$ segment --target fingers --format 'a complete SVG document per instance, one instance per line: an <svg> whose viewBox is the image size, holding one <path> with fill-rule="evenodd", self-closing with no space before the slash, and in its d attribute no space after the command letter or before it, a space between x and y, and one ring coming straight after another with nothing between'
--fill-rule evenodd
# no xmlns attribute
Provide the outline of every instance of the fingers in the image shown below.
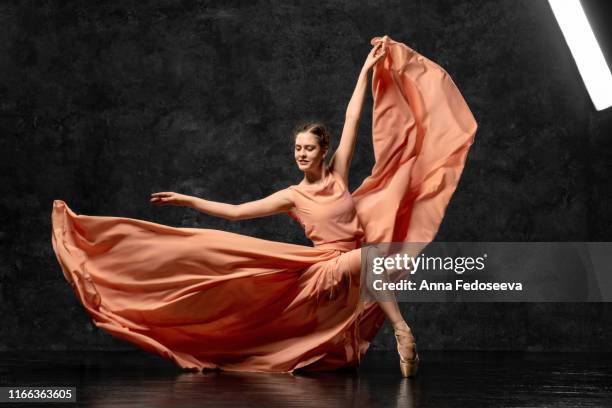
<svg viewBox="0 0 612 408"><path fill-rule="evenodd" d="M374 56L378 50L379 50L382 45L382 43L378 43L372 48L371 52Z"/></svg>
<svg viewBox="0 0 612 408"><path fill-rule="evenodd" d="M173 203L170 198L159 198L157 199L151 199L150 202L155 205L158 206L163 206L172 205Z"/></svg>
<svg viewBox="0 0 612 408"><path fill-rule="evenodd" d="M170 192L159 192L157 193L152 193L151 196L151 201L157 200L162 201L168 201L166 200L171 198L174 193Z"/></svg>
<svg viewBox="0 0 612 408"><path fill-rule="evenodd" d="M375 61L379 60L386 55L387 50L386 46L382 43L378 43L372 50L371 54Z"/></svg>
<svg viewBox="0 0 612 408"><path fill-rule="evenodd" d="M151 196L150 202L156 205L166 205L170 204L169 201L171 201L173 192L159 192L155 193L152 193Z"/></svg>

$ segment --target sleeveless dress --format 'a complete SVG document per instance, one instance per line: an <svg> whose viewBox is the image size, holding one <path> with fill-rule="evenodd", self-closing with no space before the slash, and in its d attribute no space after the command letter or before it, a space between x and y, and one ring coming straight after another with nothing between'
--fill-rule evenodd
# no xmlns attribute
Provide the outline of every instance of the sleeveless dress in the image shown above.
<svg viewBox="0 0 612 408"><path fill-rule="evenodd" d="M96 326L119 338L168 359L187 370L218 369L231 371L290 372L301 368L315 371L357 366L386 318L377 303L360 299L361 249L366 243L389 242L432 242L451 197L456 188L478 125L469 108L446 70L407 46L386 36L372 38L371 45L383 40L389 52L373 69L372 88L374 102L372 133L375 161L372 172L352 194L339 176L329 169L320 186L289 185L296 206L286 214L301 224L313 247L261 239L216 229L178 228L143 220L121 217L78 215L62 200L52 202L52 244L63 274Z"/></svg>

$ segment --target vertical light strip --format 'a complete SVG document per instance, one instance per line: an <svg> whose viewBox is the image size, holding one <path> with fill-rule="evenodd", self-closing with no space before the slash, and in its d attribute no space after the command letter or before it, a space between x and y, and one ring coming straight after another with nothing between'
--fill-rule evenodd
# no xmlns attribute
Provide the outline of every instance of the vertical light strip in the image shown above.
<svg viewBox="0 0 612 408"><path fill-rule="evenodd" d="M548 0L554 14L572 54L593 103L598 111L612 106L612 75L599 46L579 0Z"/></svg>

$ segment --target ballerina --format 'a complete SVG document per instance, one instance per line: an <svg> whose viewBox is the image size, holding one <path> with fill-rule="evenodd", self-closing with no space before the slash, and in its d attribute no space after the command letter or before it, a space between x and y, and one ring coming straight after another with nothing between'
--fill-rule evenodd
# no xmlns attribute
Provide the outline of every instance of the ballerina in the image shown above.
<svg viewBox="0 0 612 408"><path fill-rule="evenodd" d="M434 237L450 198L455 189L476 130L476 122L452 80L442 68L410 48L385 36L374 38L348 106L339 146L326 165L331 135L322 123L303 123L294 128L294 160L304 176L299 184L291 185L264 198L237 205L211 201L174 192L151 193L151 204L184 206L233 221L285 213L301 224L314 247L271 241L213 229L177 228L136 219L77 215L61 200L53 201L53 246L65 276L97 326L111 334L170 359L185 369L214 368L235 371L291 372L297 369L326 370L358 365L374 337L387 317L394 328L402 376L416 376L419 360L414 337L395 301L365 301L360 298L361 248L366 243L391 242L430 242ZM372 173L353 194L348 189L349 172L370 70L374 97L373 132L375 163Z"/></svg>

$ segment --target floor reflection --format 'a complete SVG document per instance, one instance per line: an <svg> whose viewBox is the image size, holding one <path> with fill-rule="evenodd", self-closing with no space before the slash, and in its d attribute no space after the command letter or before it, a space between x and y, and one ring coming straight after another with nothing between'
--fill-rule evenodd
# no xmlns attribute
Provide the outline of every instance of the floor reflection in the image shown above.
<svg viewBox="0 0 612 408"><path fill-rule="evenodd" d="M419 352L422 360L418 377L414 379L401 379L396 353L370 351L359 370L320 373L270 374L211 371L185 373L169 362L155 356L136 351L128 353L0 353L0 384L26 386L44 385L77 386L77 406L110 407L194 407L198 406L237 407L247 406L290 407L352 406L359 407L452 407L464 405L507 406L547 406L566 407L605 406L612 398L611 354L598 353L426 352Z"/></svg>
<svg viewBox="0 0 612 408"><path fill-rule="evenodd" d="M343 406L378 407L382 405L392 407L413 407L411 381L399 379L388 385L388 395L383 396L380 389L369 384L367 377L344 373L311 376L276 374L236 373L212 372L212 373L193 373L177 375L173 381L147 381L132 383L129 387L119 381L108 381L104 391L89 395L90 404L97 407L120 406L174 407L200 403L204 406L223 406L304 407ZM113 388L119 389L127 397L120 401L115 394L107 391Z"/></svg>

